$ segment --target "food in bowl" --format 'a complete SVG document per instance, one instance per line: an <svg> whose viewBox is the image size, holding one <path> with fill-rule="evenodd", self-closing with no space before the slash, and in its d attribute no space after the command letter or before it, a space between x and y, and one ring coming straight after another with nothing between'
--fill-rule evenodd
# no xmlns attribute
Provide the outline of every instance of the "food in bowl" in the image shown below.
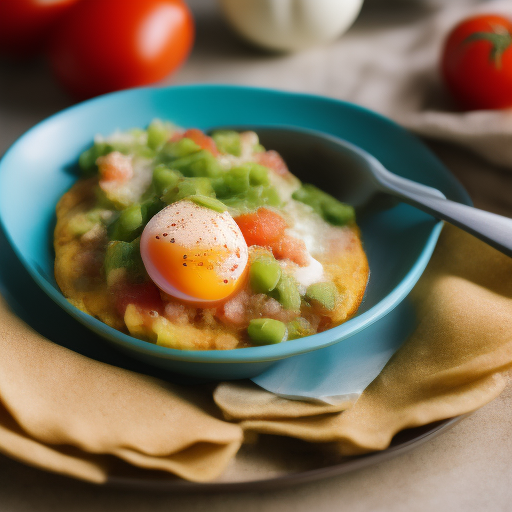
<svg viewBox="0 0 512 512"><path fill-rule="evenodd" d="M255 132L216 131L211 137L196 129L185 130L170 123L155 120L146 128L96 137L93 145L81 154L78 162L83 175L59 201L54 239L56 280L65 297L79 309L132 336L166 347L189 350L230 349L285 342L320 332L340 324L353 316L362 300L370 272L352 207L295 177L277 152L262 147Z"/></svg>

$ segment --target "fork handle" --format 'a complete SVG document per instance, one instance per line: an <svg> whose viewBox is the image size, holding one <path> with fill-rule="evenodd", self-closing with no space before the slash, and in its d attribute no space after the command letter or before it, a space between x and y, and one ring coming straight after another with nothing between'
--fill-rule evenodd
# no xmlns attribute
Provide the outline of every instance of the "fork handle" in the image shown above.
<svg viewBox="0 0 512 512"><path fill-rule="evenodd" d="M508 256L512 256L512 219L459 203L431 194L427 194L422 187L416 188L418 184L395 175L398 179L391 182L387 180L386 187L389 193L437 218L448 222L472 234Z"/></svg>

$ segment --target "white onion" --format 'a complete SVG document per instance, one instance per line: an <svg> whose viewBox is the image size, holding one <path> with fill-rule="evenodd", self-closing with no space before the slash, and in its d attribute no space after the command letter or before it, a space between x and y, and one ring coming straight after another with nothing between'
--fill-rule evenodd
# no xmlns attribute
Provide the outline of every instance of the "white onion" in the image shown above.
<svg viewBox="0 0 512 512"><path fill-rule="evenodd" d="M323 44L333 41L348 29L355 20L361 8L363 0L219 0L226 18L237 32L251 42L264 48L281 51L296 51Z"/></svg>

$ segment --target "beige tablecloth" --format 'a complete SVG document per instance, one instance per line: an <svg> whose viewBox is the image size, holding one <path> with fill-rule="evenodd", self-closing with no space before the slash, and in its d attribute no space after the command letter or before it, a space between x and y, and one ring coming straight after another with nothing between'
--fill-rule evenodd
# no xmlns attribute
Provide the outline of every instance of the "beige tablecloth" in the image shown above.
<svg viewBox="0 0 512 512"><path fill-rule="evenodd" d="M510 487L512 444L508 429L512 416L509 391L443 436L402 457L346 476L277 492L258 494L175 497L93 488L84 484L34 470L0 457L0 501L2 509L17 512L28 510L169 510L254 510L312 510L327 511L345 508L355 511L416 510L509 510L512 506L512 493ZM460 8L478 3L467 1L436 2L367 0L360 19L349 33L330 47L290 56L268 55L244 45L228 31L209 0L191 2L197 16L198 35L196 48L190 60L174 81L179 83L200 82L241 83L324 94L357 102L391 116L427 133L429 124L416 113L428 108L439 122L438 111L449 112L451 108L435 74L435 59L440 45L440 35L460 14ZM0 98L0 152L34 123L69 104L69 100L55 87L43 66L36 63L27 68L16 65L1 65L0 77L3 93ZM512 216L512 174L451 145L437 142L432 146L465 185L479 206ZM418 67L410 71L418 80L402 80L403 62L412 55ZM472 144L481 156L501 165L508 164L507 156L486 151ZM432 123L435 136L440 134L439 126Z"/></svg>

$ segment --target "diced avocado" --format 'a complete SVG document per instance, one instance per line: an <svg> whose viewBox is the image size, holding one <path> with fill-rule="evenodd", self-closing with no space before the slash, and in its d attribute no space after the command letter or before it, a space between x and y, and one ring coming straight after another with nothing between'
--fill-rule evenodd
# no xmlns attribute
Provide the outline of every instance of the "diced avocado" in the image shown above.
<svg viewBox="0 0 512 512"><path fill-rule="evenodd" d="M162 202L159 197L155 196L151 196L141 203L141 209L143 220L144 225L166 205Z"/></svg>
<svg viewBox="0 0 512 512"><path fill-rule="evenodd" d="M221 213L227 210L227 207L220 201L212 197L205 196L201 195L190 195L190 200L199 205L213 210Z"/></svg>
<svg viewBox="0 0 512 512"><path fill-rule="evenodd" d="M219 176L222 172L220 165L217 160L209 151L201 150L201 151L190 156L182 158L173 162L172 163L172 167L182 172L184 176L197 177L206 177L213 178Z"/></svg>
<svg viewBox="0 0 512 512"><path fill-rule="evenodd" d="M260 345L275 344L279 343L285 340L287 329L285 323L269 318L261 318L259 319L254 319L249 322L248 330L248 334L254 344Z"/></svg>
<svg viewBox="0 0 512 512"><path fill-rule="evenodd" d="M249 172L249 168L242 166L233 168L226 172L223 177L225 183L229 190L229 194L233 196L246 193L250 187Z"/></svg>
<svg viewBox="0 0 512 512"><path fill-rule="evenodd" d="M227 171L222 172L220 176L213 178L211 181L217 197L221 199L229 207L242 211L250 211L264 205L275 206L280 206L281 201L276 189L271 185L268 175L268 169L263 166L250 162L235 167Z"/></svg>
<svg viewBox="0 0 512 512"><path fill-rule="evenodd" d="M307 289L305 297L312 304L317 304L327 310L334 310L339 300L339 293L334 283L330 282L321 282L310 285Z"/></svg>
<svg viewBox="0 0 512 512"><path fill-rule="evenodd" d="M113 270L119 268L126 268L132 277L136 277L142 275L144 272L144 268L140 253L140 237L130 243L122 241L110 241L107 246L104 265L105 271L107 276Z"/></svg>
<svg viewBox="0 0 512 512"><path fill-rule="evenodd" d="M355 212L353 207L349 205L340 202L333 198L332 200L328 200L324 202L322 206L322 210L323 216L327 222L337 226L342 226L349 223L353 222L355 218Z"/></svg>
<svg viewBox="0 0 512 512"><path fill-rule="evenodd" d="M135 147L130 151L136 156L137 156L149 159L154 158L156 154L154 150L144 145L139 146Z"/></svg>
<svg viewBox="0 0 512 512"><path fill-rule="evenodd" d="M80 154L78 163L81 171L84 176L91 176L96 173L98 169L96 164L96 160L100 157L105 155L114 150L113 146L107 143L102 141L103 142L95 142L92 147L91 147Z"/></svg>
<svg viewBox="0 0 512 512"><path fill-rule="evenodd" d="M121 211L117 219L109 226L108 231L110 240L130 242L140 235L144 227L151 218L162 209L165 205L157 196L152 196L141 203L136 203L128 207Z"/></svg>
<svg viewBox="0 0 512 512"><path fill-rule="evenodd" d="M167 141L172 131L170 125L158 119L154 119L149 125L147 129L147 143L148 147L154 150L157 150L163 146Z"/></svg>
<svg viewBox="0 0 512 512"><path fill-rule="evenodd" d="M213 178L211 179L211 183L217 197L221 198L225 198L229 197L230 193L230 191L229 187L222 176L218 176L220 177Z"/></svg>
<svg viewBox="0 0 512 512"><path fill-rule="evenodd" d="M250 164L249 173L250 184L253 186L260 185L267 186L270 182L268 174L268 168L258 164Z"/></svg>
<svg viewBox="0 0 512 512"><path fill-rule="evenodd" d="M160 152L160 156L165 162L169 162L189 156L197 153L201 151L201 147L194 142L190 139L185 137L177 141L170 141L164 144Z"/></svg>
<svg viewBox="0 0 512 512"><path fill-rule="evenodd" d="M209 179L207 178L183 178L178 182L177 186L169 190L161 199L167 204L170 204L190 196L199 195L210 197L215 197L215 193Z"/></svg>
<svg viewBox="0 0 512 512"><path fill-rule="evenodd" d="M251 264L249 274L251 288L257 293L265 293L267 294L275 289L281 277L282 272L279 264L273 257L266 257L264 258L259 258Z"/></svg>
<svg viewBox="0 0 512 512"><path fill-rule="evenodd" d="M93 146L80 154L78 163L80 168L83 173L87 173L90 171L96 170L96 161L97 157Z"/></svg>
<svg viewBox="0 0 512 512"><path fill-rule="evenodd" d="M280 206L281 202L279 195L274 187L270 186L264 187L266 186L252 186L243 194L225 198L223 201L230 207L242 211L251 211L256 209L261 206L267 205L276 207Z"/></svg>
<svg viewBox="0 0 512 512"><path fill-rule="evenodd" d="M304 318L298 317L287 324L288 334L288 340L298 339L315 333L308 321Z"/></svg>
<svg viewBox="0 0 512 512"><path fill-rule="evenodd" d="M303 184L300 188L293 193L292 198L309 205L329 223L339 226L354 222L355 218L354 208L337 200L333 197L310 184Z"/></svg>
<svg viewBox="0 0 512 512"><path fill-rule="evenodd" d="M280 302L284 309L298 311L301 305L301 298L297 284L294 278L288 274L282 273L281 277L274 290L271 292L271 296Z"/></svg>
<svg viewBox="0 0 512 512"><path fill-rule="evenodd" d="M242 146L240 136L240 134L234 131L224 130L226 131L217 131L212 134L212 137L218 149L221 153L230 154L236 156L240 156L242 151Z"/></svg>
<svg viewBox="0 0 512 512"><path fill-rule="evenodd" d="M120 224L123 230L127 232L131 232L136 230L142 225L143 221L143 216L142 209L140 204L133 204L121 212L119 219Z"/></svg>
<svg viewBox="0 0 512 512"><path fill-rule="evenodd" d="M121 211L119 216L116 221L111 224L109 231L109 238L112 240L130 242L138 236L142 230L143 226L143 212L140 204L134 204Z"/></svg>
<svg viewBox="0 0 512 512"><path fill-rule="evenodd" d="M113 270L117 268L122 268L128 266L133 254L133 249L131 243L120 241L112 241L108 243L106 251L104 267L107 275Z"/></svg>
<svg viewBox="0 0 512 512"><path fill-rule="evenodd" d="M176 186L182 176L179 172L170 169L166 166L162 164L158 164L155 168L153 172L152 184L157 195L161 197L161 196L165 195L168 191Z"/></svg>
<svg viewBox="0 0 512 512"><path fill-rule="evenodd" d="M250 188L247 195L247 200L249 204L255 207L266 205L277 207L280 206L281 202L279 195L277 191L274 187L270 186L267 187L263 186L255 186Z"/></svg>
<svg viewBox="0 0 512 512"><path fill-rule="evenodd" d="M268 169L263 166L253 163L247 163L242 165L235 167L224 173L223 179L226 189L224 193L228 196L238 196L242 194L247 194L253 187L262 186L267 187L269 184Z"/></svg>

